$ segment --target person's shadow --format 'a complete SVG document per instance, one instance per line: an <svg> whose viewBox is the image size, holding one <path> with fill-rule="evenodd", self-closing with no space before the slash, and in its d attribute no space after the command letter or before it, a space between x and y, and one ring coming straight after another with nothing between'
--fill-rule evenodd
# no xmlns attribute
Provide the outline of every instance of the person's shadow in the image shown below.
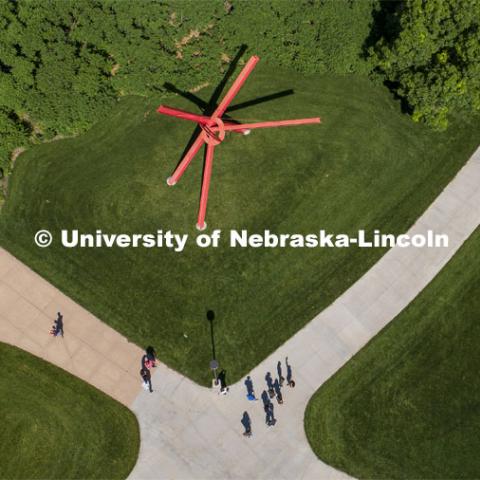
<svg viewBox="0 0 480 480"><path fill-rule="evenodd" d="M64 337L64 331L63 314L62 316L61 312L57 312L57 317L54 323L56 326L56 336L61 335L59 336Z"/></svg>
<svg viewBox="0 0 480 480"><path fill-rule="evenodd" d="M285 360L287 371L287 376L286 381L287 379L287 385L292 386L296 385L295 384L295 382L293 380L293 374L291 365L288 362L288 358L287 356Z"/></svg>
<svg viewBox="0 0 480 480"><path fill-rule="evenodd" d="M278 379L275 379L274 383L273 384L273 388L277 396L281 395L281 389L280 384Z"/></svg>

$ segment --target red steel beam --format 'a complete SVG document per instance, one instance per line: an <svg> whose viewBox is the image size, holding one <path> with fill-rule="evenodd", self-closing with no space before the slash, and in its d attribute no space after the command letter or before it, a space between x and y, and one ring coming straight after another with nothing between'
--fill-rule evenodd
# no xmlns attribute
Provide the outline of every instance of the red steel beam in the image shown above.
<svg viewBox="0 0 480 480"><path fill-rule="evenodd" d="M319 117L301 119L259 122L255 123L239 124L228 122L222 122L221 118L232 101L238 93L258 62L260 57L252 56L248 61L214 112L211 117L201 115L162 105L156 110L159 113L195 122L200 125L203 131L198 136L172 175L166 180L169 186L175 185L201 147L206 143L206 153L197 223L197 228L203 231L206 227L205 221L215 145L221 142L224 138L226 131L248 134L250 129L300 125L307 124L322 123ZM220 132L217 139L216 132Z"/></svg>
<svg viewBox="0 0 480 480"><path fill-rule="evenodd" d="M157 110L157 112L163 114L174 117L188 120L203 124L207 124L212 123L211 118L206 116L194 114L183 110L161 105Z"/></svg>
<svg viewBox="0 0 480 480"><path fill-rule="evenodd" d="M209 189L212 170L214 150L215 146L211 144L207 144L206 151L205 166L203 174L202 188L197 223L197 228L200 230L204 230L206 227L205 219L207 206Z"/></svg>
<svg viewBox="0 0 480 480"><path fill-rule="evenodd" d="M321 119L319 117L300 119L289 120L271 121L254 123L238 124L224 124L224 131L234 131L250 129L263 128L267 128L285 126L290 126L306 124L316 124L321 123ZM215 131L218 127L211 127Z"/></svg>
<svg viewBox="0 0 480 480"><path fill-rule="evenodd" d="M180 163L177 167L172 175L167 180L167 185L171 186L175 185L181 177L193 158L201 147L205 143L203 138L202 133L200 133Z"/></svg>
<svg viewBox="0 0 480 480"><path fill-rule="evenodd" d="M217 108L212 115L212 118L220 118L225 112L229 105L233 99L237 94L255 67L259 60L259 56L252 56L248 61L220 103Z"/></svg>

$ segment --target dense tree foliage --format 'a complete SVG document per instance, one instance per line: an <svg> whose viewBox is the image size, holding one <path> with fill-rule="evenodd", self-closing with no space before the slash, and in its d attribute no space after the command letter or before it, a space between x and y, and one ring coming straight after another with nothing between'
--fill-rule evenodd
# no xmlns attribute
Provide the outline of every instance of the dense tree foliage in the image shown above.
<svg viewBox="0 0 480 480"><path fill-rule="evenodd" d="M178 1L163 2L150 0L131 2L119 0L62 0L26 1L0 0L0 167L8 167L10 151L30 139L43 140L59 135L72 135L85 129L104 115L119 96L130 94L146 95L163 90L164 82L173 82L178 88L189 89L221 79L221 73L242 44L248 45L250 52L258 54L265 60L305 72L344 72L361 71L365 62L360 58L363 42L369 30L373 0L355 2L348 0L291 2L287 0L276 0L267 2L209 1Z"/></svg>
<svg viewBox="0 0 480 480"><path fill-rule="evenodd" d="M399 96L403 98L409 106L414 120L423 121L436 128L443 129L448 126L448 113L454 110L480 110L480 0L408 0L404 3L397 3L389 21L391 27L372 49L374 62L385 76Z"/></svg>
<svg viewBox="0 0 480 480"><path fill-rule="evenodd" d="M455 108L479 108L479 0L407 0L403 2L382 2L378 0L273 0L265 1L215 0L198 2L193 0L145 0L132 2L115 0L0 0L0 168L8 171L11 151L29 141L41 141L82 132L105 115L120 96L134 94L147 96L165 91L165 82L174 83L178 88L189 90L220 80L222 73L242 44L268 62L307 73L369 74L374 68L410 106L414 118L438 127L446 127L448 113Z"/></svg>

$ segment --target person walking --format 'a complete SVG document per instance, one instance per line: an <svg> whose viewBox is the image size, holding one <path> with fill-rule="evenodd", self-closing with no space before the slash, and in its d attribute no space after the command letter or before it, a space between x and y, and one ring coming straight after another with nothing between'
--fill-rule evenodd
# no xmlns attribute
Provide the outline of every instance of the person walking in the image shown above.
<svg viewBox="0 0 480 480"><path fill-rule="evenodd" d="M242 425L243 425L245 430L243 434L243 435L247 437L251 437L252 435L251 422L248 412L245 411L241 420Z"/></svg>
<svg viewBox="0 0 480 480"><path fill-rule="evenodd" d="M156 367L156 353L155 349L151 346L148 346L146 349L146 357L150 364L150 368L152 367Z"/></svg>
<svg viewBox="0 0 480 480"><path fill-rule="evenodd" d="M274 385L273 386L278 404L283 404L283 396L282 396L280 384L278 379L275 379Z"/></svg>
<svg viewBox="0 0 480 480"><path fill-rule="evenodd" d="M276 424L276 420L274 417L274 408L273 403L269 402L265 405L264 409L266 414L266 422L267 426L273 426Z"/></svg>
<svg viewBox="0 0 480 480"><path fill-rule="evenodd" d="M218 375L218 380L220 383L220 390L219 394L224 395L226 395L228 393L229 389L226 382L226 370L224 369L222 369Z"/></svg>
<svg viewBox="0 0 480 480"><path fill-rule="evenodd" d="M143 368L140 370L140 374L143 380L143 387L151 393L153 392L151 380L151 376L150 372L147 368Z"/></svg>
<svg viewBox="0 0 480 480"><path fill-rule="evenodd" d="M149 355L145 353L142 357L141 362L141 368L144 368L150 370L151 368L156 367L155 362L150 359L152 358L149 358Z"/></svg>
<svg viewBox="0 0 480 480"><path fill-rule="evenodd" d="M246 387L247 391L247 399L250 400L256 400L256 399L253 386L253 382L250 376L247 376L247 377L244 383Z"/></svg>

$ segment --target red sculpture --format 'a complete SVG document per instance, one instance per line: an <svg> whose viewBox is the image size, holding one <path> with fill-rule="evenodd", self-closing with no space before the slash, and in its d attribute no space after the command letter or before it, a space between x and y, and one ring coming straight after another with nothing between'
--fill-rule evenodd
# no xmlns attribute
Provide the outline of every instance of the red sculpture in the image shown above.
<svg viewBox="0 0 480 480"><path fill-rule="evenodd" d="M230 104L241 88L259 60L259 56L252 56L248 61L217 108L210 117L199 115L162 105L157 109L159 113L195 122L199 125L202 130L172 175L167 179L167 183L170 187L176 184L200 148L206 143L206 154L197 224L198 230L204 230L206 226L205 219L213 160L214 148L224 140L227 131L249 134L251 129L318 123L322 122L319 117L302 119L274 121L244 124L240 124L229 121L222 121L222 117Z"/></svg>

